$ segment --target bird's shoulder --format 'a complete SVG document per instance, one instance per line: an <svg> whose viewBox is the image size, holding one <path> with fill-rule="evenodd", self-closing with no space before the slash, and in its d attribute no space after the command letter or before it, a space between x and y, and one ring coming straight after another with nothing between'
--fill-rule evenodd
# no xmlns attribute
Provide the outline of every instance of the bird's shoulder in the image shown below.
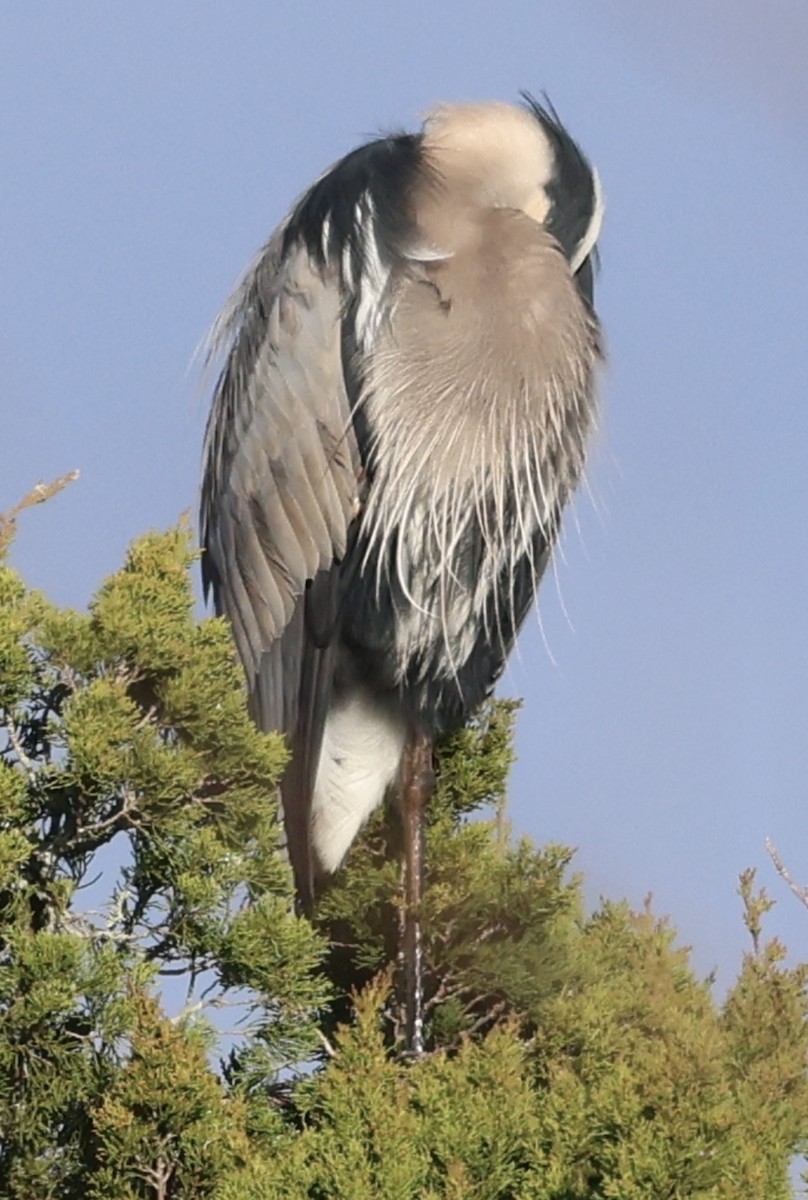
<svg viewBox="0 0 808 1200"><path fill-rule="evenodd" d="M413 194L424 172L423 137L419 134L398 133L374 139L353 150L328 168L294 205L283 227L281 248L284 255L293 254L298 247L305 246L312 262L324 268L337 264L344 285L349 288L373 265L373 258L392 260L407 253L408 245L416 230L413 207Z"/></svg>

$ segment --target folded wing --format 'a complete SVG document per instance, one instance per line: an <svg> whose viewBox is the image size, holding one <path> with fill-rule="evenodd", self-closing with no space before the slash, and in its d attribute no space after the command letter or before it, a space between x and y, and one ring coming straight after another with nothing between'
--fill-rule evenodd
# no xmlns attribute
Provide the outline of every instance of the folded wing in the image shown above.
<svg viewBox="0 0 808 1200"><path fill-rule="evenodd" d="M247 675L252 713L261 728L287 734L293 758L282 789L289 850L301 895L310 896L309 805L334 670L334 628L339 603L340 577L355 513L360 461L342 369L340 285L333 271L314 261L301 241L285 246L282 229L264 250L221 321L220 338L230 348L217 388L206 437L202 506L203 578L219 612L228 615Z"/></svg>

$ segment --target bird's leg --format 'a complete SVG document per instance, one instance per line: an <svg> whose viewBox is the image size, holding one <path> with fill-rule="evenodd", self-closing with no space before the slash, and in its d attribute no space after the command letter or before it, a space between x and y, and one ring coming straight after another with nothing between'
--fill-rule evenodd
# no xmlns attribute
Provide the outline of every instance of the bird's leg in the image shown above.
<svg viewBox="0 0 808 1200"><path fill-rule="evenodd" d="M404 903L402 929L403 982L407 1051L416 1056L423 1052L423 955L420 907L422 899L424 872L425 809L435 786L431 740L422 733L416 733L405 751L401 783L404 830Z"/></svg>

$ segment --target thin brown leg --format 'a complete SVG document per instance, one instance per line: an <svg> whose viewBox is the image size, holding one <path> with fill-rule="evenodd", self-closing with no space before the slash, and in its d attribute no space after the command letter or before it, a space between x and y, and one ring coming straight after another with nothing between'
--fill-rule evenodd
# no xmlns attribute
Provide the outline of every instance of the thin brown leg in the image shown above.
<svg viewBox="0 0 808 1200"><path fill-rule="evenodd" d="M404 900L402 943L406 1044L408 1052L416 1056L422 1054L424 1043L423 1016L423 953L420 909L422 900L424 872L424 819L426 806L434 789L434 778L431 740L422 734L416 734L405 752L402 777L402 789L405 861L404 870Z"/></svg>

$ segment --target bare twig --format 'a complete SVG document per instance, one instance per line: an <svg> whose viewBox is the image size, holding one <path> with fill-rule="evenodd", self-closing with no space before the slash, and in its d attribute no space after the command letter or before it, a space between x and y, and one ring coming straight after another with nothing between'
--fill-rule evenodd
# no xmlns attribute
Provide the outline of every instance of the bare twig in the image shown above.
<svg viewBox="0 0 808 1200"><path fill-rule="evenodd" d="M470 1027L466 1032L468 1035L472 1035L489 1025L495 1024L497 1020L507 1008L507 1002L504 1000L499 1000L488 1012L481 1015Z"/></svg>
<svg viewBox="0 0 808 1200"><path fill-rule="evenodd" d="M156 705L152 705L144 712L141 718L137 723L135 727L138 731L151 723L157 714L157 709Z"/></svg>
<svg viewBox="0 0 808 1200"><path fill-rule="evenodd" d="M459 995L462 995L465 990L463 983L455 983L455 977L448 973L441 981L435 992L429 999L425 1001L425 1011L430 1011L439 1005Z"/></svg>
<svg viewBox="0 0 808 1200"><path fill-rule="evenodd" d="M17 505L13 507L7 516L13 519L23 510L36 504L43 503L62 490L68 485L79 478L79 470L75 469L57 478L49 483L38 482Z"/></svg>
<svg viewBox="0 0 808 1200"><path fill-rule="evenodd" d="M79 470L73 470L61 476L47 484L39 482L15 505L7 512L0 515L0 552L7 548L13 536L16 524L16 519L22 511L37 504L42 503L61 491L69 484L79 478Z"/></svg>
<svg viewBox="0 0 808 1200"><path fill-rule="evenodd" d="M36 769L32 759L28 756L23 747L15 725L9 713L4 713L4 725L6 729L10 743L15 753L20 764L24 769L30 780L36 779Z"/></svg>
<svg viewBox="0 0 808 1200"><path fill-rule="evenodd" d="M777 850L771 840L767 838L765 843L767 851L774 865L777 872L792 892L803 905L808 908L808 886L800 885L793 878L781 859Z"/></svg>
<svg viewBox="0 0 808 1200"><path fill-rule="evenodd" d="M122 822L129 826L136 826L139 813L136 793L128 787L123 794L118 808L106 818L82 825L78 831L84 839L88 837L94 838L99 834L107 831Z"/></svg>
<svg viewBox="0 0 808 1200"><path fill-rule="evenodd" d="M139 1172L146 1183L154 1188L155 1200L167 1200L169 1193L169 1187L174 1171L174 1166L165 1162L162 1158L158 1158L157 1162L153 1168L144 1168Z"/></svg>
<svg viewBox="0 0 808 1200"><path fill-rule="evenodd" d="M326 1036L321 1030L317 1030L317 1033L320 1040L328 1057L334 1059L337 1055L337 1050Z"/></svg>

